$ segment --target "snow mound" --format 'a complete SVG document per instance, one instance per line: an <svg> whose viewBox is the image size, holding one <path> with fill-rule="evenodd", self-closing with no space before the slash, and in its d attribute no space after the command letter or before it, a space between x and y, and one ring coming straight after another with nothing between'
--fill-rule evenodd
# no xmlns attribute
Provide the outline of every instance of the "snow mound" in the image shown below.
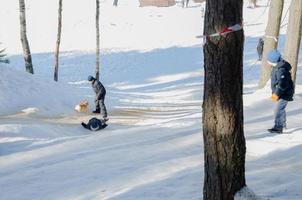
<svg viewBox="0 0 302 200"><path fill-rule="evenodd" d="M84 98L80 93L79 95L78 89L66 84L57 83L52 81L47 81L43 79L36 75L34 75L5 66L1 66L0 71L0 115L4 115L20 113L27 114L35 114L45 116L50 116L67 114L73 112L74 112L73 108L80 100Z"/></svg>
<svg viewBox="0 0 302 200"><path fill-rule="evenodd" d="M247 187L245 187L239 191L235 196L235 200L265 200L262 198L257 196L252 190Z"/></svg>

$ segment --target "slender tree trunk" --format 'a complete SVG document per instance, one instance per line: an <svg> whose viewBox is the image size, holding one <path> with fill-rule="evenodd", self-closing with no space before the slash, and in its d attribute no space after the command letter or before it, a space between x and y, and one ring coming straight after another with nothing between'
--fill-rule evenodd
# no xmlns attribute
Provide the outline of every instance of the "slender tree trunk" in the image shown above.
<svg viewBox="0 0 302 200"><path fill-rule="evenodd" d="M57 81L58 81L58 76L59 60L59 52L61 36L62 22L62 0L59 0L58 18L58 26L57 37L55 53L55 58L54 75L54 80Z"/></svg>
<svg viewBox="0 0 302 200"><path fill-rule="evenodd" d="M99 76L100 60L100 39L99 22L99 0L96 0L96 79L99 80Z"/></svg>
<svg viewBox="0 0 302 200"><path fill-rule="evenodd" d="M277 48L278 44L278 40L282 15L284 0L271 0L269 12L268 21L265 33L266 34L264 38L264 46L262 63L261 68L261 75L258 87L263 89L270 78L272 66L267 63L267 55L270 50L275 49Z"/></svg>
<svg viewBox="0 0 302 200"><path fill-rule="evenodd" d="M23 49L25 64L26 71L33 74L34 73L34 69L33 68L31 54L29 45L26 33L26 19L25 8L25 4L24 0L19 0L20 16L20 29L21 41Z"/></svg>
<svg viewBox="0 0 302 200"><path fill-rule="evenodd" d="M204 200L233 200L235 193L245 186L245 154L246 150L243 126L243 102L242 98L243 70L243 53L244 35L243 30L230 33L224 36L208 37L207 41L204 47L204 59L205 77L203 107L203 127L204 149L204 158L205 162L204 167L204 183L203 196ZM204 35L209 35L220 31L227 27L242 23L242 12L243 0L208 0L206 6L204 31Z"/></svg>
<svg viewBox="0 0 302 200"><path fill-rule="evenodd" d="M297 66L299 54L301 36L302 26L302 1L300 0L292 0L290 7L290 11L289 20L287 31L285 46L284 55L285 59L291 64L292 68L292 78L295 84L296 78Z"/></svg>
<svg viewBox="0 0 302 200"><path fill-rule="evenodd" d="M114 0L113 4L114 6L118 6L118 0Z"/></svg>

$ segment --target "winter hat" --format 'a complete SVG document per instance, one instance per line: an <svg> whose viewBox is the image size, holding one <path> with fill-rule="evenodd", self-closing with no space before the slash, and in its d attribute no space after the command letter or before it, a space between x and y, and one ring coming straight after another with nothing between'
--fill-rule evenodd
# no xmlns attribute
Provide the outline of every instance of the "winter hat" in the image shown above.
<svg viewBox="0 0 302 200"><path fill-rule="evenodd" d="M93 81L94 79L94 77L90 75L88 77L88 81Z"/></svg>
<svg viewBox="0 0 302 200"><path fill-rule="evenodd" d="M99 122L100 121L96 118L93 118L89 120L90 128L91 130L95 131L100 129Z"/></svg>
<svg viewBox="0 0 302 200"><path fill-rule="evenodd" d="M275 49L273 50L272 50L268 53L268 57L267 58L269 63L276 64L281 60L281 55L279 51Z"/></svg>

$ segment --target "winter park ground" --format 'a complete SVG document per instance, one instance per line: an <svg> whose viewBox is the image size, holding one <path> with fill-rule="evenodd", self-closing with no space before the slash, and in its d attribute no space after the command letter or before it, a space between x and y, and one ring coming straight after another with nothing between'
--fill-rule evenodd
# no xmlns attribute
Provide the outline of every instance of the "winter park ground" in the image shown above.
<svg viewBox="0 0 302 200"><path fill-rule="evenodd" d="M52 81L53 57L52 49L55 38L56 3L49 1L42 3L37 0L28 3L28 35L32 46L35 75L25 74L18 33L18 15L15 11L16 2L7 1L4 11L0 15L12 19L4 24L8 33L0 33L9 54L10 64L0 67L0 193L3 200L85 199L138 200L193 200L202 199L203 175L203 148L201 110L203 91L203 66L202 41L198 36L202 35L202 21L199 4L193 4L187 9L182 9L178 5L168 8L139 8L131 1L122 1L117 9L111 6L112 1L103 1L102 14L109 17L101 20L103 47L101 55L101 78L107 89L106 104L108 108L110 120L107 128L97 133L93 133L80 127L80 121L86 121L93 115L77 113L72 108L85 98L90 102L90 112L93 108L93 92L86 79L89 74L94 73L94 34L94 20L88 20L88 16L93 17L94 4L78 3L73 10L68 7L73 1L65 0L65 24L63 31L61 61L58 84ZM302 98L301 59L299 66L295 100L288 105L288 134L270 134L264 131L272 126L274 104L269 100L270 90L268 86L261 90L257 90L260 68L255 48L259 37L264 34L267 17L266 1L259 1L262 6L253 10L244 5L245 36L244 67L244 126L247 145L246 166L247 185L258 197L245 197L247 192L237 196L236 200L247 199L298 200L302 199L302 109L301 104ZM55 18L46 26L37 16L41 14L41 6L47 6L48 12L47 18ZM282 28L279 50L283 48L286 28ZM82 10L75 16L73 12ZM43 30L36 28L44 25ZM76 42L80 38L88 38Z"/></svg>

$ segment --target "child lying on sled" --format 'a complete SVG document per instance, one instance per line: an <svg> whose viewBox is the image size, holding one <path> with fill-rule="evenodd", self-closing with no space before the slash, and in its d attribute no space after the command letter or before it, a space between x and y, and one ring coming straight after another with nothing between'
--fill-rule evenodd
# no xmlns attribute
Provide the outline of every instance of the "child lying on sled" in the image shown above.
<svg viewBox="0 0 302 200"><path fill-rule="evenodd" d="M107 127L106 121L105 120L101 120L94 117L95 118L91 118L87 124L83 122L81 124L83 127L89 130L93 131L97 131L105 128L106 127Z"/></svg>

